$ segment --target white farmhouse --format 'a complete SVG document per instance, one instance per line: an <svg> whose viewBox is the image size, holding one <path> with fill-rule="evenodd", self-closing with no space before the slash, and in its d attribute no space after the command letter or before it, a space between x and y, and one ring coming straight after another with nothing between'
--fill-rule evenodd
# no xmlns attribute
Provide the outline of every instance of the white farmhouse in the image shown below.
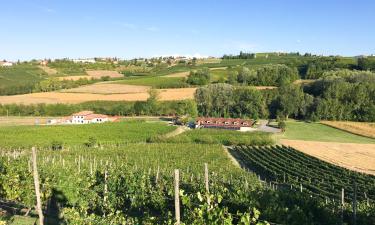
<svg viewBox="0 0 375 225"><path fill-rule="evenodd" d="M68 120L66 120L66 123L73 124L82 124L101 123L107 122L109 121L109 117L106 115L100 114L96 114L92 111L82 111L72 115L72 117Z"/></svg>
<svg viewBox="0 0 375 225"><path fill-rule="evenodd" d="M9 67L13 66L13 63L11 62L0 62L0 65L3 67Z"/></svg>

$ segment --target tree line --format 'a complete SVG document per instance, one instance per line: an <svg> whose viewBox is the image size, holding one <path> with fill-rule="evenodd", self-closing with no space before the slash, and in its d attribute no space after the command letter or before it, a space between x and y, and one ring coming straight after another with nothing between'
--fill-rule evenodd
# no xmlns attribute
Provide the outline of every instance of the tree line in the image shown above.
<svg viewBox="0 0 375 225"><path fill-rule="evenodd" d="M98 113L115 116L140 116L144 115L155 116L169 116L184 115L197 116L197 110L195 102L192 100L174 101L158 102L154 99L150 99L147 101L127 102L123 101L112 102L108 101L94 101L77 104L40 104L26 105L12 104L0 105L0 116L52 116L50 117L59 116L67 116L83 110L91 110Z"/></svg>
<svg viewBox="0 0 375 225"><path fill-rule="evenodd" d="M282 85L279 88L270 90L258 90L254 88L245 86L233 86L229 84L213 84L197 89L195 95L198 111L201 116L227 117L260 118L279 118L286 119L291 117L296 119L313 120L332 120L375 121L375 73L360 71L337 70L328 72L323 77L312 83L305 85L288 84Z"/></svg>

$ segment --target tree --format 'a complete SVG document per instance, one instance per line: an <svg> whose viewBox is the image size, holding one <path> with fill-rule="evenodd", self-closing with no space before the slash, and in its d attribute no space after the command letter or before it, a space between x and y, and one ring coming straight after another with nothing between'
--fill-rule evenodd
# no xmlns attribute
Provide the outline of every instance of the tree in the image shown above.
<svg viewBox="0 0 375 225"><path fill-rule="evenodd" d="M209 83L211 79L211 77L210 72L208 68L204 68L196 71L191 71L187 79L187 83L188 83L192 85L205 85Z"/></svg>

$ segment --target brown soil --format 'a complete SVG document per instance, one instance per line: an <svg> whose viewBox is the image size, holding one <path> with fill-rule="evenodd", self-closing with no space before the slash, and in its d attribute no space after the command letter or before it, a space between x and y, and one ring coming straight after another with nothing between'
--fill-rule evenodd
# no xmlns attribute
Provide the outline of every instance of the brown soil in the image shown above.
<svg viewBox="0 0 375 225"><path fill-rule="evenodd" d="M290 146L300 151L323 160L336 165L344 167L348 169L356 171L375 175L375 144L362 144L348 143L326 142L307 141L293 140L288 140L282 139L281 142L283 145Z"/></svg>
<svg viewBox="0 0 375 225"><path fill-rule="evenodd" d="M164 77L186 77L191 73L187 71L188 72L183 72L175 73L163 76Z"/></svg>

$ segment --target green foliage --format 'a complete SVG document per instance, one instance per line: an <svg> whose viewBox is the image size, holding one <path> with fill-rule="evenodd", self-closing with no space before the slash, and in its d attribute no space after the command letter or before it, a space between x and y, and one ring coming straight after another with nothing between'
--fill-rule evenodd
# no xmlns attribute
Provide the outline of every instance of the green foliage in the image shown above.
<svg viewBox="0 0 375 225"><path fill-rule="evenodd" d="M210 71L208 68L204 68L199 70L193 71L191 71L188 77L186 82L189 84L194 85L204 85L209 84L211 79Z"/></svg>
<svg viewBox="0 0 375 225"><path fill-rule="evenodd" d="M47 116L67 116L79 111L86 110L91 110L101 114L125 116L144 115L168 116L183 115L189 115L193 117L197 115L197 106L193 100L182 100L180 101L163 101L163 104L157 104L157 107L153 107L154 111L150 111L150 102L146 102L108 101L95 101L76 104L47 104L25 105L10 104L8 105L0 105L0 115L5 116Z"/></svg>
<svg viewBox="0 0 375 225"><path fill-rule="evenodd" d="M214 84L198 88L195 94L195 97L200 115L208 116L221 117L236 117L251 118L255 119L265 117L267 116L266 106L260 91L251 88L245 87L235 87L228 84Z"/></svg>
<svg viewBox="0 0 375 225"><path fill-rule="evenodd" d="M281 129L284 133L286 129L286 125L285 121L282 121L278 122L278 125L279 129Z"/></svg>
<svg viewBox="0 0 375 225"><path fill-rule="evenodd" d="M267 86L280 86L291 83L299 78L298 72L296 68L291 68L285 65L281 65L277 64L276 65L270 64L271 65L266 65L258 67L255 69L250 69L244 66L238 75L237 79L238 83L246 85Z"/></svg>

